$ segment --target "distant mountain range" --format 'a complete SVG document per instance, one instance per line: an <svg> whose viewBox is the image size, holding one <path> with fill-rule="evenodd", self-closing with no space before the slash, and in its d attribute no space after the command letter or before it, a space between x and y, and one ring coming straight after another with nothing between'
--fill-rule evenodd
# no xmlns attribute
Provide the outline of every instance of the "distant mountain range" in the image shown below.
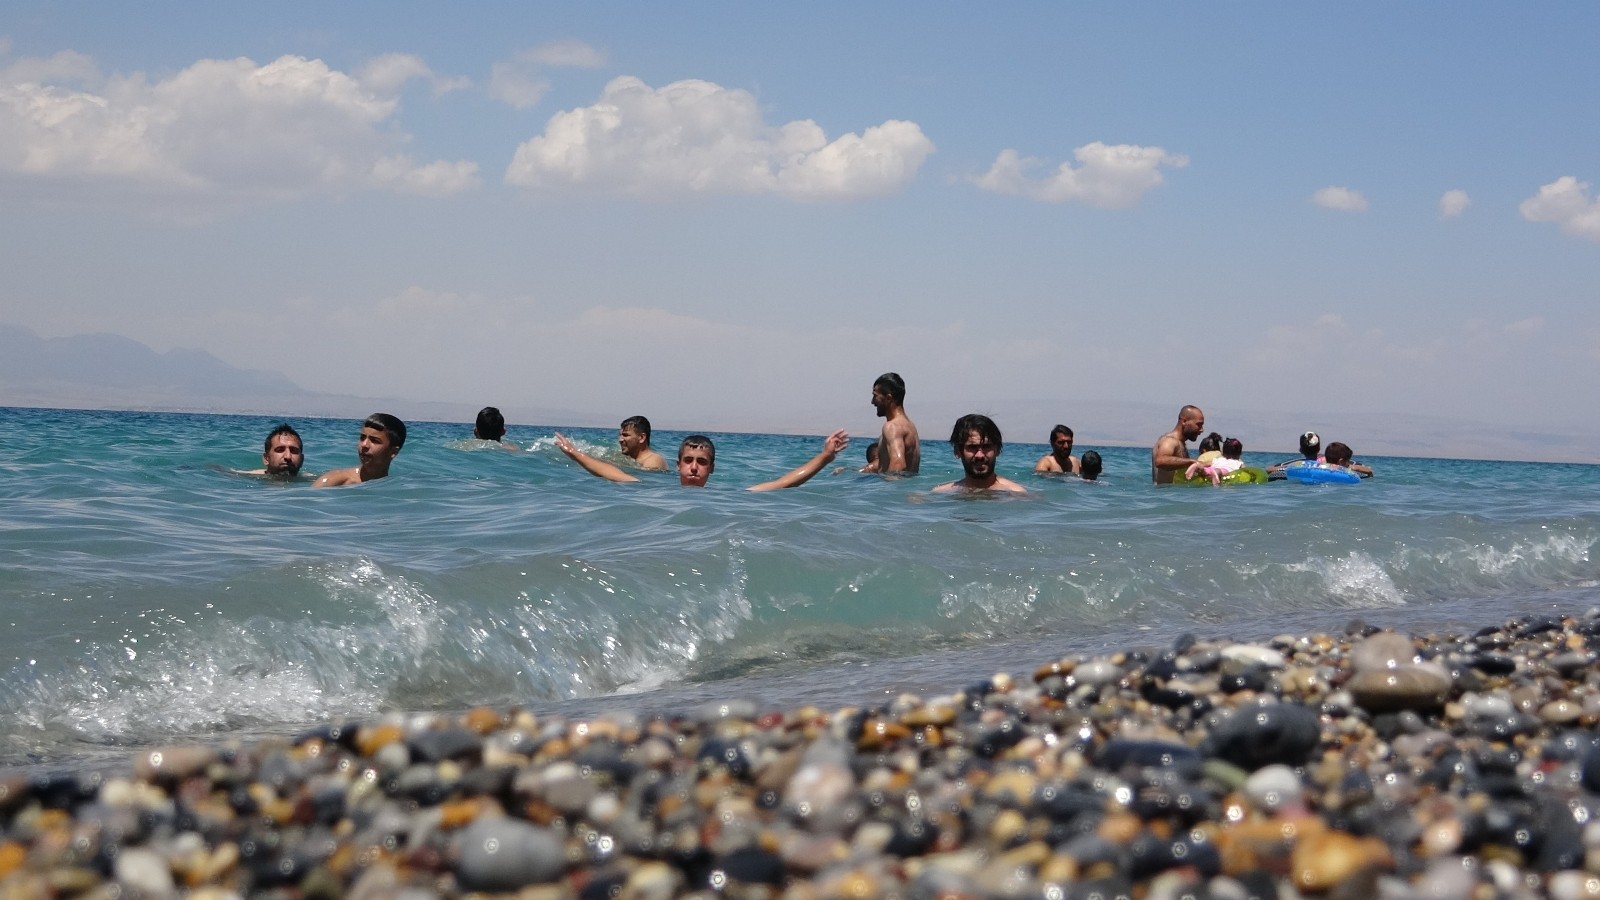
<svg viewBox="0 0 1600 900"><path fill-rule="evenodd" d="M298 416L360 418L380 408L409 419L440 421L472 421L479 407L463 404L330 394L306 390L280 373L236 368L204 351L179 348L160 353L137 341L108 333L44 339L27 328L0 323L0 406L233 413ZM505 410L512 421L592 424L577 412L555 409Z"/></svg>

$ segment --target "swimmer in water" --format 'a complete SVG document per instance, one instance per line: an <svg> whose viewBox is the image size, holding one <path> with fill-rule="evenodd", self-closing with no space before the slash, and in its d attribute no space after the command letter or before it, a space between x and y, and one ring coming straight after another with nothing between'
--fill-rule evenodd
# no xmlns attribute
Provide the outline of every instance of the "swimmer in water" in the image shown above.
<svg viewBox="0 0 1600 900"><path fill-rule="evenodd" d="M1072 455L1074 436L1071 428L1063 424L1058 424L1051 431L1049 437L1050 452L1041 457L1034 468L1035 473L1044 474L1064 473L1069 474L1081 474L1081 461Z"/></svg>
<svg viewBox="0 0 1600 900"><path fill-rule="evenodd" d="M920 468L920 440L916 426L904 411L905 382L897 373L890 372L882 375L874 382L870 400L878 416L885 419L879 440L879 454L876 471L886 474L917 475Z"/></svg>
<svg viewBox="0 0 1600 900"><path fill-rule="evenodd" d="M477 415L474 426L473 435L475 439L499 443L504 448L508 450L521 450L518 445L504 438L506 429L503 414L495 407L490 406L482 409Z"/></svg>
<svg viewBox="0 0 1600 900"><path fill-rule="evenodd" d="M678 451L677 469L681 486L704 487L715 469L715 448L711 439L703 435L691 435L683 440ZM746 490L761 492L796 487L808 481L837 456L849 443L848 433L840 429L824 439L823 449L810 460L777 479L752 486ZM564 435L557 433L555 439L556 447L591 474L609 481L621 483L636 482L641 480L610 463L596 458L580 450Z"/></svg>
<svg viewBox="0 0 1600 900"><path fill-rule="evenodd" d="M391 462L403 446L406 436L406 425L395 416L384 413L374 413L363 422L358 439L358 455L360 462L357 467L333 470L316 479L312 486L319 488L363 483L387 477Z"/></svg>
<svg viewBox="0 0 1600 900"><path fill-rule="evenodd" d="M649 471L665 471L669 468L666 460L660 453L651 449L650 440L652 431L650 421L643 416L636 415L623 420L619 427L618 436L618 443L622 453L633 461L639 468Z"/></svg>
<svg viewBox="0 0 1600 900"><path fill-rule="evenodd" d="M297 477L303 465L304 457L302 439L295 429L287 423L279 424L266 438L262 458L263 468L241 473L274 479L289 480Z"/></svg>
<svg viewBox="0 0 1600 900"><path fill-rule="evenodd" d="M948 493L957 491L1027 493L1027 489L1014 482L999 476L994 467L1003 446L1000 430L990 418L981 414L969 414L958 419L953 428L950 441L954 454L961 462L964 473L963 479L936 486L935 492Z"/></svg>
<svg viewBox="0 0 1600 900"><path fill-rule="evenodd" d="M1204 431L1205 421L1203 412L1196 406L1188 405L1181 408L1176 426L1158 439L1152 449L1151 467L1152 481L1157 484L1172 484L1175 471L1187 469L1193 461L1188 454L1187 443L1199 437Z"/></svg>

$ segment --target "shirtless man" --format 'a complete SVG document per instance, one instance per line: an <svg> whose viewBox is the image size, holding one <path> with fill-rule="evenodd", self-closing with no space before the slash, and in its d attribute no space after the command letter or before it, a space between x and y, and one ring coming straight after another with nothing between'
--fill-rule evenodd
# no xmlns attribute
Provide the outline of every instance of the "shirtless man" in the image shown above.
<svg viewBox="0 0 1600 900"><path fill-rule="evenodd" d="M262 456L263 468L248 471L243 474L263 476L268 478L289 480L297 477L303 465L304 459L302 439L293 427L285 423L276 427L266 438Z"/></svg>
<svg viewBox="0 0 1600 900"><path fill-rule="evenodd" d="M649 420L643 416L636 415L626 419L620 424L618 434L618 444L623 454L631 459L639 468L650 471L666 471L669 467L664 457L650 447L651 427Z"/></svg>
<svg viewBox="0 0 1600 900"><path fill-rule="evenodd" d="M898 374L891 372L881 376L873 383L871 402L879 416L886 420L879 438L880 451L876 471L886 474L916 475L920 468L920 444L917 428L904 410L905 383Z"/></svg>
<svg viewBox="0 0 1600 900"><path fill-rule="evenodd" d="M1081 465L1079 460L1071 454L1074 438L1072 429L1061 423L1052 428L1049 439L1051 451L1040 458L1033 470L1037 473L1058 473L1081 474Z"/></svg>
<svg viewBox="0 0 1600 900"><path fill-rule="evenodd" d="M386 477L393 459L400 451L406 439L406 426L399 418L385 413L374 413L363 422L358 440L358 455L360 462L357 467L333 470L316 479L312 487L329 487L361 483Z"/></svg>
<svg viewBox="0 0 1600 900"><path fill-rule="evenodd" d="M714 470L715 449L711 439L702 435L691 435L683 440L678 453L677 469L681 486L704 487ZM842 429L825 438L822 451L805 463L777 479L752 486L746 490L761 492L795 487L808 481L830 463L849 443L848 434ZM557 433L555 437L556 446L588 472L609 481L623 483L641 480L610 463L596 458L580 450L564 435Z"/></svg>
<svg viewBox="0 0 1600 900"><path fill-rule="evenodd" d="M989 417L979 414L969 414L957 420L952 431L950 442L955 455L962 463L965 478L937 486L933 491L942 493L957 492L997 491L1015 493L1028 493L1025 487L997 475L994 465L1003 446L1000 430Z"/></svg>
<svg viewBox="0 0 1600 900"><path fill-rule="evenodd" d="M1181 408L1175 428L1157 439L1152 451L1152 481L1157 484L1172 484L1175 471L1186 469L1193 461L1189 456L1186 444L1200 436L1204 429L1205 421L1203 412L1197 406L1187 405Z"/></svg>

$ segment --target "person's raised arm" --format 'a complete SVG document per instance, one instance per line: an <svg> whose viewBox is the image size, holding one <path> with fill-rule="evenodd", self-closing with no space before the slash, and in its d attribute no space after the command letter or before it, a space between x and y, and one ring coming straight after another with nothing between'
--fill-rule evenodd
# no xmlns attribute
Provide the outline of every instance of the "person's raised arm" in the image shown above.
<svg viewBox="0 0 1600 900"><path fill-rule="evenodd" d="M747 490L754 491L770 491L795 487L809 480L836 457L838 453L848 446L849 437L846 431L841 429L828 436L824 442L823 450L807 462L777 479L752 486Z"/></svg>
<svg viewBox="0 0 1600 900"><path fill-rule="evenodd" d="M635 482L639 479L623 471L615 465L595 458L580 450L565 436L557 431L555 438L556 447L591 474L612 482Z"/></svg>

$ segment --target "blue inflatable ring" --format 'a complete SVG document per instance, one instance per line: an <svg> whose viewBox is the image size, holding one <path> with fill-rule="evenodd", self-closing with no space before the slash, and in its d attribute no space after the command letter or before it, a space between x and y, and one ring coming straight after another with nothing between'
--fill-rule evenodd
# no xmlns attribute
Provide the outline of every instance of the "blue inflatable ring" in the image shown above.
<svg viewBox="0 0 1600 900"><path fill-rule="evenodd" d="M1283 472L1286 479L1307 484L1355 484L1360 482L1360 476L1347 468L1322 462L1302 461L1295 461L1284 467Z"/></svg>

